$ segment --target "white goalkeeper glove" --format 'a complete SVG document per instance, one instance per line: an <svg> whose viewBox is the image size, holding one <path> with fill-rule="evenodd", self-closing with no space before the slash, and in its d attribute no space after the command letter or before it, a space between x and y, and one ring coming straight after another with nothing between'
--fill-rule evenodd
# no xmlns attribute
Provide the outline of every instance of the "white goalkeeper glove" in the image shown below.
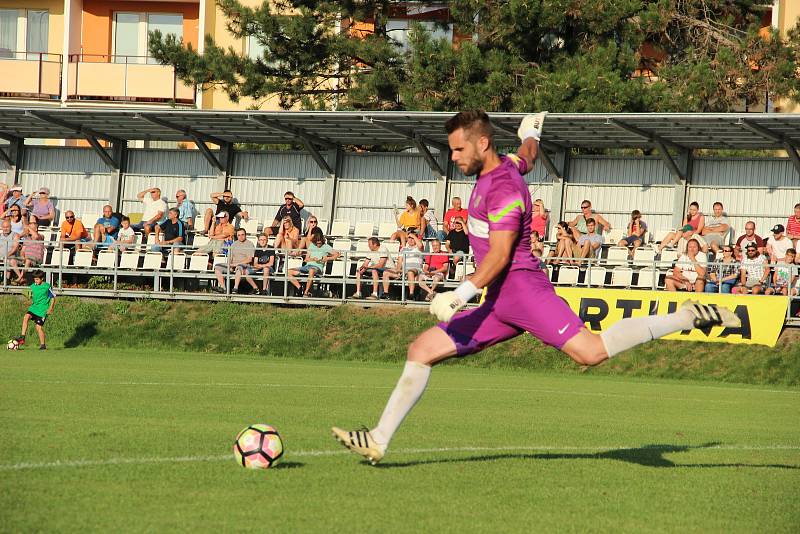
<svg viewBox="0 0 800 534"><path fill-rule="evenodd" d="M437 294L431 301L429 312L439 320L445 322L449 322L455 313L461 309L474 297L481 291L470 281L466 280L459 285L455 290Z"/></svg>
<svg viewBox="0 0 800 534"><path fill-rule="evenodd" d="M521 122L517 132L520 140L523 141L528 138L532 138L538 141L540 140L543 126L545 118L548 112L547 111L534 114L526 115Z"/></svg>

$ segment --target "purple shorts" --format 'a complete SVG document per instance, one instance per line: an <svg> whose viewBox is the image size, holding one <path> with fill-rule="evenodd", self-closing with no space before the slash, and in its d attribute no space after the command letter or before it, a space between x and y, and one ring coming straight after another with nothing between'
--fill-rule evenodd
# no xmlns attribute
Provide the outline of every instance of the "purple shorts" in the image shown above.
<svg viewBox="0 0 800 534"><path fill-rule="evenodd" d="M483 304L477 308L460 312L448 323L439 323L438 327L445 331L454 342L459 356L475 353L495 344L517 336L526 331L546 344L559 349L583 328L584 324L568 305L557 294L544 271L518 270L511 272L491 285Z"/></svg>

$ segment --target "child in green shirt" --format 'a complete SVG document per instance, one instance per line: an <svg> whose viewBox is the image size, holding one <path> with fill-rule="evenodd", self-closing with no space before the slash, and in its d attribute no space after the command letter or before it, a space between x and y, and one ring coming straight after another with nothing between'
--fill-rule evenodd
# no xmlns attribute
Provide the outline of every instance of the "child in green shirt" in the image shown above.
<svg viewBox="0 0 800 534"><path fill-rule="evenodd" d="M45 282L45 274L42 270L37 270L32 273L33 277L33 283L30 287L32 302L23 319L21 336L16 339L20 345L25 343L29 320L33 320L40 342L39 350L46 350L44 325L48 315L52 313L55 302L55 296L50 285Z"/></svg>

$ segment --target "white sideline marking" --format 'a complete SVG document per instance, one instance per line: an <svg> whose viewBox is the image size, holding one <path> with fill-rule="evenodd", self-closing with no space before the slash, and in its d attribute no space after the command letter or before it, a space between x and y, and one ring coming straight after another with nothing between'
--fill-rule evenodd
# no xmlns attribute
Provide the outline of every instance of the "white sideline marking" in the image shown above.
<svg viewBox="0 0 800 534"><path fill-rule="evenodd" d="M361 385L301 384L255 383L230 383L222 382L216 383L131 381L72 381L50 380L22 380L18 382L27 383L60 384L65 385L132 386L201 387L235 388L250 387L277 388L324 389L349 389L392 390L394 386ZM562 390L543 388L520 388L498 387L472 388L442 387L430 386L427 391L503 392L518 393L542 393L573 396L639 399L666 401L689 401L705 403L740 404L749 402L746 400L701 399L686 397L666 397L654 395L642 395Z"/></svg>
<svg viewBox="0 0 800 534"><path fill-rule="evenodd" d="M70 467L84 467L170 463L181 463L227 461L233 461L233 453L225 455L121 458L100 460L69 460L50 462L22 462L14 464L0 464L0 471L13 471L33 469L46 469ZM470 452L557 451L576 451L597 452L614 450L641 449L640 446L518 446L493 447L475 447L415 448L392 450L390 454L430 454L456 452ZM716 445L718 446L702 447L696 450L765 451L791 451L800 450L800 445ZM286 458L337 456L350 454L349 450L339 449L337 450L316 450L287 453Z"/></svg>

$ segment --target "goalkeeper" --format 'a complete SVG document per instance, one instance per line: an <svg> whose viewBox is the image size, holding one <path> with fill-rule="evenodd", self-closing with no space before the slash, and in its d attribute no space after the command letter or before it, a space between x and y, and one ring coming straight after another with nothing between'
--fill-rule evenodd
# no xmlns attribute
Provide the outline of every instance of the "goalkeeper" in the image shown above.
<svg viewBox="0 0 800 534"><path fill-rule="evenodd" d="M348 448L375 463L381 460L393 435L425 390L432 366L454 356L465 356L526 332L562 351L580 365L594 366L627 349L677 331L721 325L734 327L740 325L740 319L729 310L687 301L676 313L624 319L598 335L587 330L583 323L555 291L535 256L531 255L529 231L532 214L532 202L523 175L532 169L537 156L545 113L525 116L518 131L522 144L516 155L498 156L493 143L493 129L487 115L481 111L460 112L446 122L446 128L453 161L466 176L478 175L469 203L469 237L477 265L476 272L454 290L435 295L429 310L442 322L419 335L409 346L403 373L390 397L377 426L370 430L346 431L333 427L334 437ZM488 288L485 300L477 309L460 310L484 288Z"/></svg>

